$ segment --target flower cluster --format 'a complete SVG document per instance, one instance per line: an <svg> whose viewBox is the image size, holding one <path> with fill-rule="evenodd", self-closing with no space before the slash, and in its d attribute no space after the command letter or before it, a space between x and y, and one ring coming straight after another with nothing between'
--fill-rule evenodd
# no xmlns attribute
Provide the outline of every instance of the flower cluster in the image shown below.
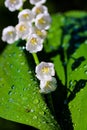
<svg viewBox="0 0 87 130"><path fill-rule="evenodd" d="M35 69L36 75L36 76L40 81L40 88L41 88L40 92L43 93L48 93L55 90L57 86L56 87L57 83L56 85L56 80L53 76L55 75L54 66L54 64L53 63L45 62L41 62L40 64L36 66L36 71Z"/></svg>
<svg viewBox="0 0 87 130"><path fill-rule="evenodd" d="M31 9L22 9L23 5L23 4L25 0L5 0L5 6L11 11L19 10L18 17L18 23L15 27L11 26L9 26L3 29L2 35L2 39L3 41L9 43L7 44L12 44L17 40L19 39L26 40L26 44L25 46L26 50L30 52L31 53L36 53L42 50L43 48L44 39L45 39L47 35L47 31L50 27L51 22L51 18L48 12L47 6L43 5L46 1L47 0L29 0L29 1L33 6L33 8ZM51 63L42 62L36 66L36 71L35 69L36 75L36 76L40 81L40 88L41 88L40 92L44 93L48 93L55 90L56 88L56 80L53 76L55 75L54 67L55 66Z"/></svg>

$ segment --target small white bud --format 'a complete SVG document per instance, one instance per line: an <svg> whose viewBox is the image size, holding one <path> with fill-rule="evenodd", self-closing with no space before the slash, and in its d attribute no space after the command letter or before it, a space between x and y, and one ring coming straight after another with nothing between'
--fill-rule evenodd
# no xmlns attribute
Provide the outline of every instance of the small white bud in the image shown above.
<svg viewBox="0 0 87 130"><path fill-rule="evenodd" d="M14 27L13 26L9 26L5 28L4 28L2 32L2 40L8 43L8 44L12 44L13 43L17 40L18 40L16 33L16 31Z"/></svg>
<svg viewBox="0 0 87 130"><path fill-rule="evenodd" d="M34 18L34 15L32 11L28 9L24 9L23 11L19 12L18 17L20 23L20 21L29 22L33 22Z"/></svg>
<svg viewBox="0 0 87 130"><path fill-rule="evenodd" d="M26 50L30 52L31 53L35 53L42 50L43 46L43 39L41 39L38 35L34 34L32 34L28 37L26 45Z"/></svg>
<svg viewBox="0 0 87 130"><path fill-rule="evenodd" d="M54 68L54 64L52 63L47 62L49 63L46 62L41 62L40 64L36 66L35 73L36 71L36 76L39 80L43 80L48 81L52 79L52 76L56 75L55 74Z"/></svg>
<svg viewBox="0 0 87 130"><path fill-rule="evenodd" d="M45 3L47 1L45 0L29 0L32 5L41 4Z"/></svg>
<svg viewBox="0 0 87 130"><path fill-rule="evenodd" d="M40 83L40 93L42 93L46 94L56 90L57 86L57 83L56 78L52 77L52 80L47 81L41 80Z"/></svg>
<svg viewBox="0 0 87 130"><path fill-rule="evenodd" d="M12 12L16 10L19 10L23 5L23 0L5 0L5 6Z"/></svg>
<svg viewBox="0 0 87 130"><path fill-rule="evenodd" d="M32 27L26 22L19 22L16 26L16 32L18 37L24 40L25 39L28 37L31 32L32 28L31 30Z"/></svg>
<svg viewBox="0 0 87 130"><path fill-rule="evenodd" d="M43 29L48 30L50 27L51 22L51 18L49 14L47 13L45 14L40 14L36 17L35 22L35 26L40 29Z"/></svg>
<svg viewBox="0 0 87 130"><path fill-rule="evenodd" d="M32 8L32 11L35 15L36 16L39 14L44 13L48 13L48 11L47 7L40 4L38 4Z"/></svg>

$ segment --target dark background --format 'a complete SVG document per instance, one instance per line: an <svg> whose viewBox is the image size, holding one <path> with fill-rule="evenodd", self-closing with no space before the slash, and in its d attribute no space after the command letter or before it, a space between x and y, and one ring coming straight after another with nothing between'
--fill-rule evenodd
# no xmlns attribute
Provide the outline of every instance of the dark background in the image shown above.
<svg viewBox="0 0 87 130"><path fill-rule="evenodd" d="M45 4L48 8L49 12L51 15L57 13L61 13L72 10L78 10L87 11L87 0L47 0L46 4ZM12 12L14 13L10 12L6 7L5 9L4 2L6 0L0 0L0 38L2 33L2 29L7 26L10 25L14 25L14 27L17 23L17 15L18 11ZM0 130L8 130L6 129L11 130L35 130L35 128L27 126L22 124L16 123L9 121L8 121L4 119L0 118ZM24 8L30 8L33 6L29 5L29 0L25 0L28 1L24 4ZM4 44L5 44L7 43L3 43L1 40L1 38L0 39L0 52L2 49Z"/></svg>
<svg viewBox="0 0 87 130"><path fill-rule="evenodd" d="M79 10L86 11L87 9L87 0L47 0L47 2L45 4L48 8L50 14L52 14L60 12L62 13L70 10ZM1 36L2 29L7 26L10 25L16 25L17 23L17 15L18 11L13 12L13 13L8 10L4 5L4 1L6 0L0 0L0 36ZM24 8L29 8L33 7L29 4L29 0L25 0L28 1L24 4ZM1 38L0 37L0 42L1 42Z"/></svg>

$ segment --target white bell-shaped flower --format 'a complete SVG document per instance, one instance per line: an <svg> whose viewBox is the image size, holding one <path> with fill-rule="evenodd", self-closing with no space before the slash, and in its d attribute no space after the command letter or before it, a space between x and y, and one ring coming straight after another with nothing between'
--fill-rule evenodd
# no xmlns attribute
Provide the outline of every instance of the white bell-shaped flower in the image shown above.
<svg viewBox="0 0 87 130"><path fill-rule="evenodd" d="M16 26L16 32L18 37L24 40L25 39L28 37L31 32L32 28L27 22L19 22Z"/></svg>
<svg viewBox="0 0 87 130"><path fill-rule="evenodd" d="M48 10L46 6L39 4L38 4L32 8L32 11L35 15L36 16L39 14L44 13L48 13Z"/></svg>
<svg viewBox="0 0 87 130"><path fill-rule="evenodd" d="M22 21L27 22L31 23L29 22L33 22L34 18L34 14L31 10L27 9L22 10L21 12L19 12L18 16L19 22Z"/></svg>
<svg viewBox="0 0 87 130"><path fill-rule="evenodd" d="M40 83L40 92L46 94L56 90L57 86L57 83L56 78L52 77L52 79L47 81L41 80Z"/></svg>
<svg viewBox="0 0 87 130"><path fill-rule="evenodd" d="M2 32L2 40L8 43L8 44L12 44L13 43L17 40L18 40L16 33L16 31L14 27L13 26L9 26L5 28L4 28Z"/></svg>
<svg viewBox="0 0 87 130"><path fill-rule="evenodd" d="M32 5L41 4L45 3L47 1L45 0L29 0L29 1Z"/></svg>
<svg viewBox="0 0 87 130"><path fill-rule="evenodd" d="M23 5L23 0L5 0L5 6L12 12L16 10L19 10Z"/></svg>
<svg viewBox="0 0 87 130"><path fill-rule="evenodd" d="M50 27L51 22L51 18L49 14L47 13L43 14L40 14L36 17L35 22L35 26L40 29L43 29L48 30Z"/></svg>
<svg viewBox="0 0 87 130"><path fill-rule="evenodd" d="M32 34L28 37L26 45L26 50L30 52L31 53L35 53L42 50L43 46L43 39L41 39L38 35L34 34Z"/></svg>
<svg viewBox="0 0 87 130"><path fill-rule="evenodd" d="M56 75L55 74L54 68L54 64L53 63L45 62L41 62L40 64L36 66L35 73L36 71L36 77L40 80L48 81L52 79L52 76Z"/></svg>
<svg viewBox="0 0 87 130"><path fill-rule="evenodd" d="M47 31L45 30L38 29L37 27L33 26L32 29L31 33L34 34L36 34L43 39L45 39L47 35Z"/></svg>

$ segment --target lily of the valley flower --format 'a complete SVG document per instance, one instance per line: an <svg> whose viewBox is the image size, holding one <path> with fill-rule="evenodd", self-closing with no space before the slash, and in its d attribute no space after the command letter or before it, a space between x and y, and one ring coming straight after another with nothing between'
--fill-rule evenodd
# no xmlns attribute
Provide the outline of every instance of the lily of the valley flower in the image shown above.
<svg viewBox="0 0 87 130"><path fill-rule="evenodd" d="M33 34L37 34L40 38L45 39L47 35L47 31L45 30L38 29L38 28L34 26L35 27L32 27L31 33Z"/></svg>
<svg viewBox="0 0 87 130"><path fill-rule="evenodd" d="M46 94L56 90L57 86L57 83L56 78L52 77L52 79L47 81L43 80L40 81L40 92Z"/></svg>
<svg viewBox="0 0 87 130"><path fill-rule="evenodd" d="M51 18L49 14L47 13L45 14L40 14L36 17L35 22L35 26L40 29L48 30L50 27L51 22Z"/></svg>
<svg viewBox="0 0 87 130"><path fill-rule="evenodd" d="M33 7L32 11L35 15L36 17L38 14L47 13L48 13L48 10L46 6L39 4L37 4L37 5Z"/></svg>
<svg viewBox="0 0 87 130"><path fill-rule="evenodd" d="M29 1L32 5L41 4L45 3L47 1L45 0L29 0Z"/></svg>
<svg viewBox="0 0 87 130"><path fill-rule="evenodd" d="M26 45L26 50L30 52L31 53L35 53L42 50L43 46L43 39L41 39L38 35L34 34L32 34L28 37Z"/></svg>
<svg viewBox="0 0 87 130"><path fill-rule="evenodd" d="M9 26L5 28L4 27L2 34L2 40L8 43L9 44L13 44L17 39L18 41L18 37L17 37L15 28L13 26Z"/></svg>
<svg viewBox="0 0 87 130"><path fill-rule="evenodd" d="M5 0L5 5L9 10L13 12L13 11L18 10L23 6L23 0Z"/></svg>
<svg viewBox="0 0 87 130"><path fill-rule="evenodd" d="M44 81L48 81L52 79L52 76L56 75L55 74L54 68L54 64L53 63L45 62L41 62L40 64L36 66L36 71L35 69L36 75L36 77L40 80Z"/></svg>
<svg viewBox="0 0 87 130"><path fill-rule="evenodd" d="M24 11L19 12L18 16L19 22L21 21L28 22L31 23L29 22L33 22L34 18L34 14L31 10L27 9L22 10Z"/></svg>
<svg viewBox="0 0 87 130"><path fill-rule="evenodd" d="M33 28L26 22L19 22L16 26L16 32L18 37L24 40L25 39L26 39L31 32L31 28Z"/></svg>

